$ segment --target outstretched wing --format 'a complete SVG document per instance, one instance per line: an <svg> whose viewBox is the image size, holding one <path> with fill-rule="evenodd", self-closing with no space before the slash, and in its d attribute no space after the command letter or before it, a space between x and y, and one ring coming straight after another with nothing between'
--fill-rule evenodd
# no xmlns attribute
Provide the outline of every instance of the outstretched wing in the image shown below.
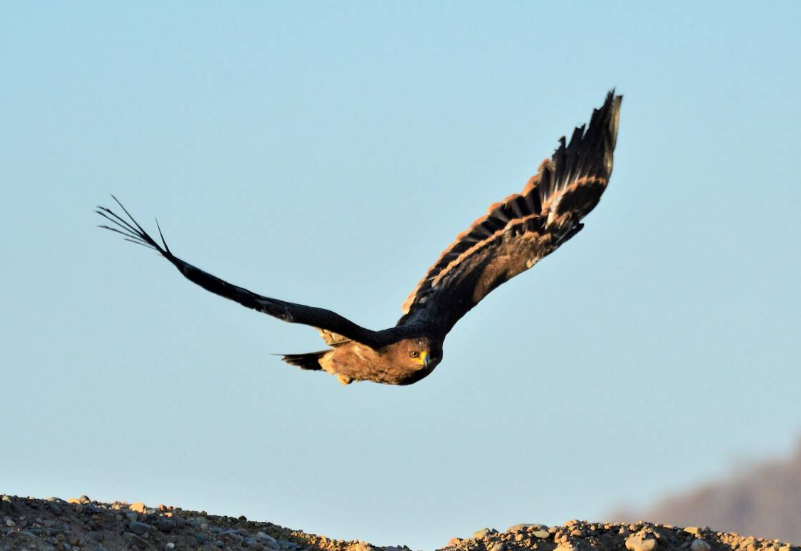
<svg viewBox="0 0 801 551"><path fill-rule="evenodd" d="M174 256L166 243L159 227L161 245L153 239L135 220L116 197L112 196L130 221L123 218L107 208L99 206L97 212L112 224L99 226L105 229L121 234L129 241L155 250L168 260L188 279L206 290L258 311L288 322L314 326L324 335L335 334L339 337L356 341L371 347L380 345L377 333L364 328L329 310L297 304L262 296L222 280Z"/></svg>
<svg viewBox="0 0 801 551"><path fill-rule="evenodd" d="M584 226L580 222L598 203L611 175L622 96L614 96L614 90L609 92L603 107L594 111L588 128L576 128L568 145L564 137L551 159L543 162L536 175L531 178L521 193L512 195L490 207L486 215L478 219L445 250L403 305L404 314L397 325L418 325L444 337L455 323L496 287L531 267L577 233Z"/></svg>

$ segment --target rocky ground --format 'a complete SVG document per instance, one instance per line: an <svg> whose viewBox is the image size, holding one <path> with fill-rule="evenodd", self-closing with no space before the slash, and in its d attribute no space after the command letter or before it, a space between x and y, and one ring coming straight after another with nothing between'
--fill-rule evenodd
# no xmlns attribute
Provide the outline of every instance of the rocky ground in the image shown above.
<svg viewBox="0 0 801 551"><path fill-rule="evenodd" d="M150 507L142 503L100 503L83 496L66 500L55 498L40 499L2 496L0 500L0 551L15 550L101 551L130 550L195 550L244 549L262 551L406 551L406 547L381 547L358 541L340 541L278 526L271 523L209 514L162 505ZM640 522L629 524L593 523L581 521L569 521L563 526L548 526L537 524L518 524L503 532L485 528L464 539L454 538L443 547L453 551L523 551L530 549L541 551L665 551L669 550L706 551L736 550L741 551L801 551L801 547L788 545L781 542L712 531L704 527L679 528Z"/></svg>

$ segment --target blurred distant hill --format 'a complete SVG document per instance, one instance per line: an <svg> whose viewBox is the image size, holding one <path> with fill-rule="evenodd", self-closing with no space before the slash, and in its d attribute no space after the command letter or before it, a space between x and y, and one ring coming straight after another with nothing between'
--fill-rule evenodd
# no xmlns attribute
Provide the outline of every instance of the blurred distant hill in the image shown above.
<svg viewBox="0 0 801 551"><path fill-rule="evenodd" d="M708 526L715 530L769 538L776 538L797 544L801 543L801 439L794 455L788 459L767 461L754 464L721 480L704 485L688 492L667 497L653 506L642 511L624 511L611 515L615 520L632 521L645 518L653 522L683 526Z"/></svg>

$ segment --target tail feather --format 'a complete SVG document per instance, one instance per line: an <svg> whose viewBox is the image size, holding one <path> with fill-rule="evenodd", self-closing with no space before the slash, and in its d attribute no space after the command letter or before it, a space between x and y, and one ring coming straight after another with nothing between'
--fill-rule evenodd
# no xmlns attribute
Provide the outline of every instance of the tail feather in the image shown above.
<svg viewBox="0 0 801 551"><path fill-rule="evenodd" d="M319 362L319 360L330 350L324 350L316 352L299 354L287 354L282 356L282 361L301 368L300 369L318 371L323 369Z"/></svg>

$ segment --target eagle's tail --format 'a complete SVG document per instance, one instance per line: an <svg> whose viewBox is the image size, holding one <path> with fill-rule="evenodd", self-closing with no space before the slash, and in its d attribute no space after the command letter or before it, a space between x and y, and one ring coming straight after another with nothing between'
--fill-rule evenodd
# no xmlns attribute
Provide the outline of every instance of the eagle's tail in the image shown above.
<svg viewBox="0 0 801 551"><path fill-rule="evenodd" d="M301 368L305 370L322 370L322 366L320 365L319 361L329 350L300 354L288 354L282 356L282 361Z"/></svg>

